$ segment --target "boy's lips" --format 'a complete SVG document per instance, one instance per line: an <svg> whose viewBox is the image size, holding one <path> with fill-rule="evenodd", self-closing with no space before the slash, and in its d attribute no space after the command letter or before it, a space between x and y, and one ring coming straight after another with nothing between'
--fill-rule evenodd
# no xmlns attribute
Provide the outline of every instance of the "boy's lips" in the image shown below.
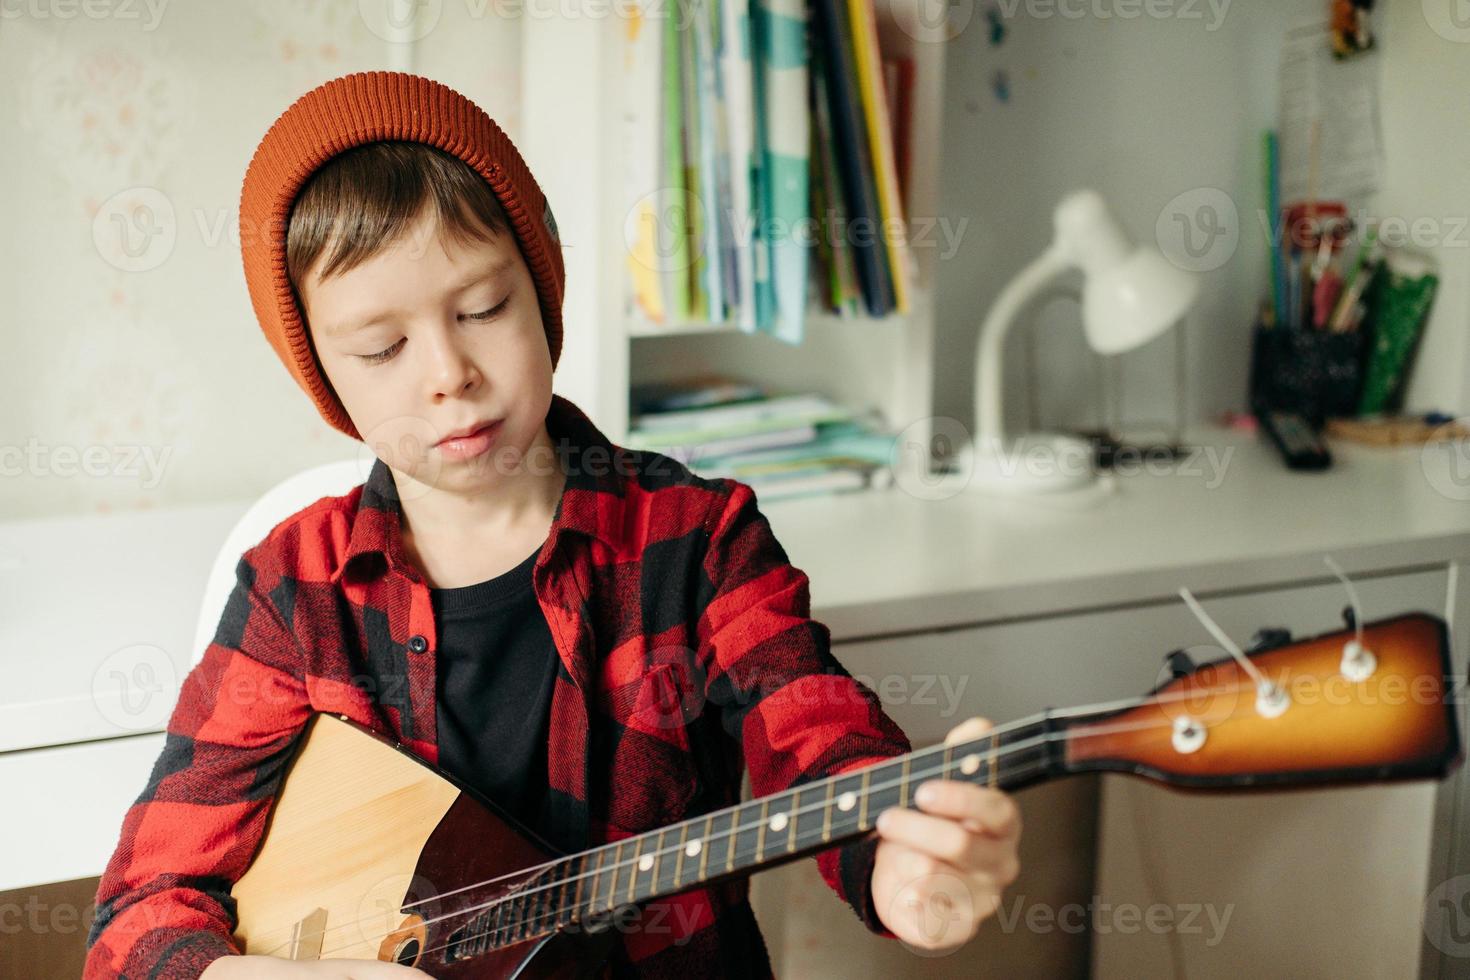
<svg viewBox="0 0 1470 980"><path fill-rule="evenodd" d="M487 450L498 435L502 427L503 419L462 428L441 440L435 446L445 455L453 458L466 459L478 456Z"/></svg>
<svg viewBox="0 0 1470 980"><path fill-rule="evenodd" d="M440 445L451 440L469 437L492 425L498 424L499 420L490 421L482 420L454 430L441 439L436 445Z"/></svg>

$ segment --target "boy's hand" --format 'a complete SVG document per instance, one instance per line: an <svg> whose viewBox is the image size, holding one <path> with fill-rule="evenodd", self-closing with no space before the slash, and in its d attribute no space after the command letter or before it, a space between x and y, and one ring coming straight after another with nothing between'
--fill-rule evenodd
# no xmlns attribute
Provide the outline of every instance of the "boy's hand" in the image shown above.
<svg viewBox="0 0 1470 980"><path fill-rule="evenodd" d="M917 787L914 801L924 813L893 806L880 814L877 826L880 837L872 878L873 905L884 925L910 947L929 952L948 952L971 940L982 922L998 908L1002 890L1016 878L1019 871L1017 852L1021 826L1019 812L1013 798L1001 791L954 780L931 779ZM989 721L976 717L963 722L948 733L944 742L951 744L978 738L993 727Z"/></svg>

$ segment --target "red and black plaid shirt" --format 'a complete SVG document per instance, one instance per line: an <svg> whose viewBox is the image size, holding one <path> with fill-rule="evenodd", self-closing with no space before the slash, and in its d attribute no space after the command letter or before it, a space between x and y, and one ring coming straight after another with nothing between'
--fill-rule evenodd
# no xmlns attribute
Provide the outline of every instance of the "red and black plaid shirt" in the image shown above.
<svg viewBox="0 0 1470 980"><path fill-rule="evenodd" d="M535 563L534 586L560 658L552 703L547 777L557 823L548 838L602 844L739 802L741 768L748 767L755 797L908 752L909 742L872 694L832 657L827 627L809 618L808 577L789 563L748 486L729 479L705 480L666 456L614 447L575 405L557 395L546 420L568 478L549 535ZM101 878L84 977L196 977L211 960L234 951L235 908L229 892L254 855L296 738L313 711L341 714L387 734L431 764L436 761L435 628L429 584L402 551L399 501L389 469L379 460L365 483L344 496L322 499L282 522L237 563L237 581L212 643L184 682L148 785L125 817L118 846ZM639 977L770 976L768 957L742 879L696 888L659 903L659 930L629 928L613 957L614 974ZM817 855L819 873L873 933L891 936L871 907L870 884L876 841L869 839Z"/></svg>

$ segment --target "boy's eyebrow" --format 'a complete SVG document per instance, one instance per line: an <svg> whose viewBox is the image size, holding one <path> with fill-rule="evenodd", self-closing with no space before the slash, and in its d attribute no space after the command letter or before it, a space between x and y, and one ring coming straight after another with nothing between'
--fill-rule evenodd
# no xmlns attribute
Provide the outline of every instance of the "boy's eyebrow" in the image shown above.
<svg viewBox="0 0 1470 980"><path fill-rule="evenodd" d="M477 272L473 272L447 290L446 295L453 295L464 291L485 281L501 276L510 270L515 262L514 256L498 260ZM372 325L378 321L386 318L395 311L385 310L352 319L345 323L327 328L326 333L331 336L342 337Z"/></svg>

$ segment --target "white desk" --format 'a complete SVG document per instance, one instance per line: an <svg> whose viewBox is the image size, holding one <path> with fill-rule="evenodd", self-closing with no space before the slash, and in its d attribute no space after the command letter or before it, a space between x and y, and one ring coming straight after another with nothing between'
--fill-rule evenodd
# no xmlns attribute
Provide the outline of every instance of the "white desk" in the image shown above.
<svg viewBox="0 0 1470 980"><path fill-rule="evenodd" d="M1212 490L1204 477L1135 475L1119 479L1117 492L1075 503L1041 497L1013 500L962 494L942 500L920 500L902 491L778 502L764 508L793 563L810 573L814 612L841 638L945 627L1129 603L1155 597L1177 601L1177 588L1187 586L1197 593L1329 578L1321 556L1330 552L1350 572L1425 565L1470 555L1470 483L1463 480L1458 500L1438 491L1424 470L1418 448L1383 449L1334 443L1337 467L1319 474L1286 471L1271 447L1235 433L1214 431L1201 434L1230 455L1223 480ZM1455 486L1446 457L1435 453L1434 481Z"/></svg>
<svg viewBox="0 0 1470 980"><path fill-rule="evenodd" d="M248 505L247 501L193 507L0 523L0 646L6 656L6 685L0 693L0 753L162 730L172 698L126 698L119 672L132 681L130 668L143 664L156 674L150 684L129 686L172 689L191 663L191 647L205 583L222 541Z"/></svg>
<svg viewBox="0 0 1470 980"><path fill-rule="evenodd" d="M1196 475L1137 475L1120 478L1115 493L1067 502L1058 499L1004 500L963 493L934 501L901 490L762 505L792 561L810 575L814 616L830 627L842 661L862 677L941 672L968 682L950 717L915 701L890 708L918 742L933 738L975 710L1003 720L1040 707L1143 692L1167 649L1206 640L1174 594L1186 584L1234 631L1280 622L1302 631L1333 628L1345 599L1320 560L1328 552L1360 580L1369 618L1399 611L1406 600L1443 613L1447 565L1470 554L1470 486L1457 485L1445 456L1424 467L1419 449L1380 450L1339 445L1337 468L1324 474L1289 474L1269 448L1237 434L1207 433L1226 468L1217 486L1207 465ZM0 778L20 790L0 812L0 890L98 874L112 850L123 812L143 786L161 741L156 727L120 734L115 711L99 710L93 695L99 664L128 643L155 643L183 670L199 600L217 546L249 502L241 502L108 519L0 524L0 622L0 637L15 678L0 697ZM1449 852L1435 844L1420 876L1451 871ZM1437 821L1450 820L1452 791L1432 801ZM1284 597L1278 602L1247 601L1247 594Z"/></svg>
<svg viewBox="0 0 1470 980"><path fill-rule="evenodd" d="M0 777L11 790L0 813L0 890L99 874L115 846L125 810L142 790L162 743L162 729L188 665L203 589L221 543L249 502L119 514L0 523L0 649L5 659L6 682L0 690Z"/></svg>
<svg viewBox="0 0 1470 980"><path fill-rule="evenodd" d="M1470 484L1458 479L1447 452L1336 445L1337 467L1321 474L1289 473L1268 445L1218 431L1207 438L1230 457L1218 486L1202 476L1134 476L1120 480L1116 492L1079 500L1006 500L965 495L926 501L904 494L783 502L768 509L773 526L795 564L810 574L815 616L830 625L839 659L859 678L886 686L885 707L917 742L932 742L970 713L1002 721L1061 706L1139 695L1161 680L1162 657L1170 649L1211 642L1176 595L1186 585L1233 636L1244 643L1261 626L1285 626L1299 637L1338 628L1348 597L1321 560L1329 552L1354 576L1369 620L1417 608L1444 616L1454 582L1455 634L1470 630L1470 579L1450 567L1470 555ZM1066 904L1091 901L1115 909L1183 906L1235 915L1223 933L1170 936L1105 918L1091 938L1090 963L1097 977L1186 976L1441 976L1470 965L1453 941L1426 942L1418 920L1430 890L1470 869L1448 844L1467 829L1454 818L1470 803L1464 769L1445 782L1242 796L1187 796L1121 775L1100 778L1095 851L1078 842L1088 796L1061 784L1024 791L1023 877L1011 891L1053 917ZM990 920L977 943L989 951L940 976L1071 975L1089 950L1055 928L1040 933ZM805 928L787 950L786 972L821 976L824 962L871 964L856 980L910 971L907 955L848 933L834 920L826 930ZM792 876L783 903L810 886ZM1455 653L1456 677L1466 677L1464 649Z"/></svg>

